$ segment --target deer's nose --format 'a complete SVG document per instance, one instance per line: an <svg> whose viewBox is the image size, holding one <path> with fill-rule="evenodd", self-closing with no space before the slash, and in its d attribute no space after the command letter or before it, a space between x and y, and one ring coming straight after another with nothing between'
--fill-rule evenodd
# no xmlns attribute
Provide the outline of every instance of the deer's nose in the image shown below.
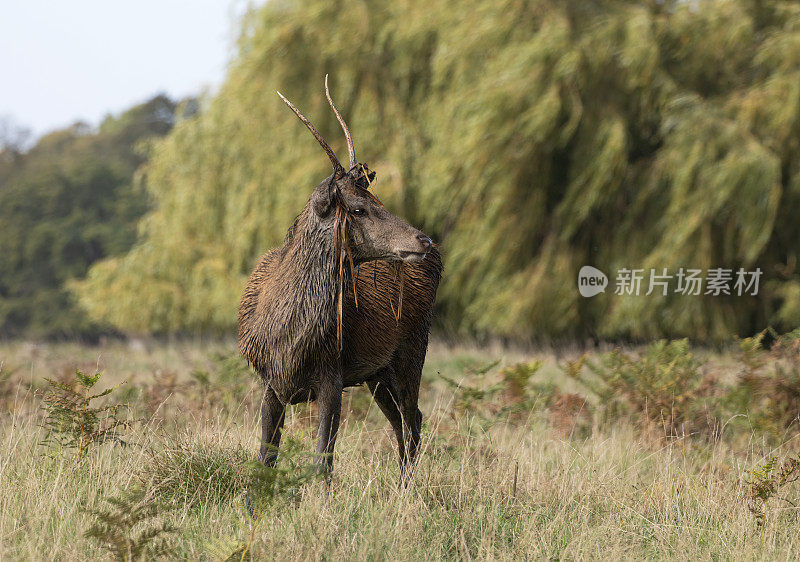
<svg viewBox="0 0 800 562"><path fill-rule="evenodd" d="M433 244L432 240L427 236L423 234L419 234L417 237L420 242L425 249L428 250Z"/></svg>

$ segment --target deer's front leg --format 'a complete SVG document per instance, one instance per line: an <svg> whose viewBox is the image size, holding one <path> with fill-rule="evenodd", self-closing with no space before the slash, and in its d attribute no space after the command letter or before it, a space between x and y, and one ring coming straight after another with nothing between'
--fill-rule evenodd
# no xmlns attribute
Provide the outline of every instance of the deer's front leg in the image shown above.
<svg viewBox="0 0 800 562"><path fill-rule="evenodd" d="M341 375L338 371L330 371L321 373L317 397L319 419L318 442L316 450L318 454L321 467L330 472L332 468L335 442L340 420L343 385Z"/></svg>
<svg viewBox="0 0 800 562"><path fill-rule="evenodd" d="M275 465L278 453L278 447L280 443L282 427L284 423L285 405L279 400L274 392L269 386L265 386L261 409L262 437L259 458L265 465L271 467Z"/></svg>

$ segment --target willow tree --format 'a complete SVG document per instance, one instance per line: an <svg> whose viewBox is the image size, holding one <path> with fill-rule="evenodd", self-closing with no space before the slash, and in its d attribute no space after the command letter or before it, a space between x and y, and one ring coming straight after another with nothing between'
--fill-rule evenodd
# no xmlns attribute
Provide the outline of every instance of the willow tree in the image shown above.
<svg viewBox="0 0 800 562"><path fill-rule="evenodd" d="M686 335L701 339L721 339L772 323L790 327L800 318L800 276L793 270L800 236L797 219L800 197L800 3L779 1L605 2L403 0L335 3L320 0L272 1L244 16L238 51L222 87L195 119L183 123L154 148L141 175L157 206L140 226L140 241L129 254L98 264L75 289L89 312L128 331L230 330L240 290L259 253L278 243L315 184L326 175L326 158L274 93L277 88L293 100L340 151L343 144L321 90L326 73L365 160L378 172L377 192L388 206L441 241L446 273L439 294L439 324L458 333L519 338L597 336L645 338L660 335ZM612 274L622 268L761 268L764 274L758 296L621 296L609 291L589 300L578 295L577 271L587 263Z"/></svg>

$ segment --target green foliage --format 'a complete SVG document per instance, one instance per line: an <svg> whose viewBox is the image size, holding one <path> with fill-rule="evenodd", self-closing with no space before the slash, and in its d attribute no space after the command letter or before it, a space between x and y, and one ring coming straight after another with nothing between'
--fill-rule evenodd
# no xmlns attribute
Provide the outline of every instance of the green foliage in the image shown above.
<svg viewBox="0 0 800 562"><path fill-rule="evenodd" d="M794 507L794 503L779 496L779 491L786 486L800 479L800 457L791 457L787 459L777 468L777 457L771 457L766 463L748 472L751 478L747 483L749 488L747 496L750 510L756 518L757 526L763 529L767 522L768 508L769 503L773 498L782 499Z"/></svg>
<svg viewBox="0 0 800 562"><path fill-rule="evenodd" d="M534 377L542 366L541 362L535 361L517 363L499 369L492 378L498 380L492 383L487 376L498 365L500 361L491 362L470 370L466 370L467 377L471 382L454 380L439 373L439 378L445 382L454 394L453 407L454 413L459 417L467 415L487 423L505 422L511 417L526 417L533 411L537 409L543 410L553 405L559 393L558 388L551 383L535 382Z"/></svg>
<svg viewBox="0 0 800 562"><path fill-rule="evenodd" d="M592 393L610 421L627 416L643 424L662 429L669 436L683 435L696 431L715 429L715 424L708 426L709 401L714 395L715 381L704 373L700 363L690 351L688 340L669 341L662 340L649 345L638 355L625 353L618 349L603 355L596 361L585 361L587 373L579 368L569 367L564 370Z"/></svg>
<svg viewBox="0 0 800 562"><path fill-rule="evenodd" d="M499 372L506 395L511 399L515 399L520 400L525 398L534 384L532 380L533 376L540 370L543 364L541 361L532 360L534 361L516 363L506 367L502 368ZM542 391L546 388L541 385L534 385L534 391Z"/></svg>
<svg viewBox="0 0 800 562"><path fill-rule="evenodd" d="M84 276L91 264L98 260L126 252L135 242L137 222L148 207L148 196L134 181L134 171L144 160L145 155L140 144L171 129L175 119L176 104L164 96L157 96L116 117L108 116L96 132L81 124L45 135L28 152L15 152L12 158L0 158L0 257L0 335L41 337L96 336L101 327L90 321L66 288L70 280Z"/></svg>
<svg viewBox="0 0 800 562"><path fill-rule="evenodd" d="M157 522L165 510L163 505L153 493L141 487L133 487L114 497L104 498L109 507L105 509L90 509L86 511L95 517L95 522L85 531L85 536L96 539L104 549L110 553L116 560L130 562L156 559L160 557L172 557L175 553L169 542L167 536L178 530L166 521Z"/></svg>
<svg viewBox="0 0 800 562"><path fill-rule="evenodd" d="M332 91L354 132L359 156L378 172L377 192L389 207L441 242L447 275L438 292L440 325L463 334L521 338L596 335L609 338L691 337L701 340L724 340L734 333L752 333L771 323L791 330L800 318L800 275L792 265L800 243L800 101L800 3L783 1L617 2L480 1L461 6L444 0L331 4L322 0L268 2L244 16L237 55L220 90L197 119L181 123L156 147L144 170L155 207L142 223L142 239L128 254L98 263L75 289L92 317L134 331L230 330L238 297L258 255L279 243L315 185L329 173L319 146L273 93L278 88L297 104L341 153L343 138L322 94L323 75L330 74ZM592 263L612 275L619 268L739 267L766 272L758 297L619 296L612 291L583 300L574 286L578 269Z"/></svg>
<svg viewBox="0 0 800 562"><path fill-rule="evenodd" d="M94 394L92 389L102 376L101 371L90 377L76 370L74 379L59 381L47 378L48 387L43 396L41 407L45 415L42 426L48 433L43 443L53 443L65 448L75 448L77 461L81 461L90 446L110 440L118 441L121 435L120 430L130 427L131 421L119 418L120 410L125 409L127 404L112 404L98 405L96 401L112 393L119 385Z"/></svg>
<svg viewBox="0 0 800 562"><path fill-rule="evenodd" d="M795 433L800 430L800 329L787 334L779 335L773 331L763 332L756 336L740 340L742 371L739 375L736 386L726 395L727 409L746 414L748 426L761 433L771 436L773 440L780 441L786 436L787 432ZM767 335L774 339L772 345L765 348L764 343Z"/></svg>

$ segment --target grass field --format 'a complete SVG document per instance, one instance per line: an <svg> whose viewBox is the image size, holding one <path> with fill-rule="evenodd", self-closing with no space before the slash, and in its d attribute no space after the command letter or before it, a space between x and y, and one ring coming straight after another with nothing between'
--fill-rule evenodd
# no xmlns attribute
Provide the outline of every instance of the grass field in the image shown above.
<svg viewBox="0 0 800 562"><path fill-rule="evenodd" d="M287 415L286 449L275 472L266 475L252 464L258 445L258 383L235 358L234 345L215 342L146 343L134 346L113 342L99 347L13 342L0 345L0 559L77 560L114 557L106 544L151 558L161 549L167 558L198 560L281 559L677 559L795 559L800 556L797 507L796 412L779 390L797 379L791 352L779 356L767 351L694 352L692 363L681 363L687 349L635 350L624 356L590 354L582 364L579 351L514 351L431 345L422 390L423 446L412 484L399 488L394 436L365 388L348 391L331 483L308 476L315 426L313 405L292 406ZM48 376L70 386L74 370L105 373L92 391L127 382L96 402L130 404L117 415L134 423L116 437L78 449L47 442L42 401ZM109 523L91 536L86 532L100 521Z"/></svg>

